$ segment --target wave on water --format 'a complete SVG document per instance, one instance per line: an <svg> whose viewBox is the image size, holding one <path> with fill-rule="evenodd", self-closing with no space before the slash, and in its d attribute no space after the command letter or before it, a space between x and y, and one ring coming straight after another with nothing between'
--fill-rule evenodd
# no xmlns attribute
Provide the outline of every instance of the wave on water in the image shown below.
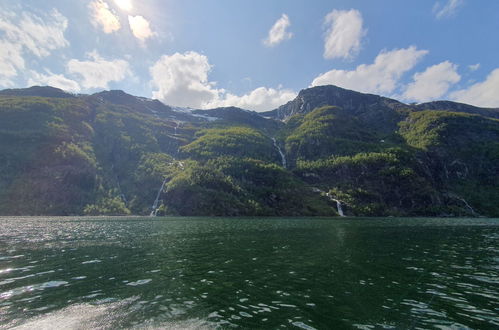
<svg viewBox="0 0 499 330"><path fill-rule="evenodd" d="M139 324L127 324L127 306L139 298L130 298L118 302L95 305L86 303L82 304L77 304L49 313L26 320L17 320L10 323L6 328L18 330L38 329L36 330L69 329L75 330L96 329L111 329L118 328L141 329L189 329L198 330L215 328L204 320L194 319L167 322L163 321L159 322L153 320L149 320Z"/></svg>

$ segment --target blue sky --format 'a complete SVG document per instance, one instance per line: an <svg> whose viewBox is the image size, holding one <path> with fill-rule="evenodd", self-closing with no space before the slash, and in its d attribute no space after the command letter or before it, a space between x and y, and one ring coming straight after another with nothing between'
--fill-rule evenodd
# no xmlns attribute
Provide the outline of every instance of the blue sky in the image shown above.
<svg viewBox="0 0 499 330"><path fill-rule="evenodd" d="M350 89L392 97L407 102L423 102L440 99L448 99L488 107L499 107L499 0L472 0L409 1L389 0L372 1L224 0L203 1L197 0L72 0L18 1L0 0L0 88L25 87L32 85L51 85L76 93L91 93L106 89L121 89L135 95L157 98L170 105L204 108L233 105L257 111L270 110L294 98L301 89L318 85L333 84Z"/></svg>

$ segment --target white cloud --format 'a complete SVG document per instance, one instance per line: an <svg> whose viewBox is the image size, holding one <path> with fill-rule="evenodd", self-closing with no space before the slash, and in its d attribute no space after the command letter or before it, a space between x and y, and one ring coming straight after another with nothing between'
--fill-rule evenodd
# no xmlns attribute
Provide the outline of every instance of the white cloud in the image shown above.
<svg viewBox="0 0 499 330"><path fill-rule="evenodd" d="M450 94L450 98L456 101L471 104L476 106L487 107L499 107L499 68L497 68L491 72L483 82L478 83L474 84L468 88L459 90L454 92Z"/></svg>
<svg viewBox="0 0 499 330"><path fill-rule="evenodd" d="M224 94L222 98L214 101L204 106L207 108L233 106L260 112L274 109L284 104L293 99L297 96L297 93L288 89L279 89L260 87L244 95L239 96L229 93Z"/></svg>
<svg viewBox="0 0 499 330"><path fill-rule="evenodd" d="M22 70L25 66L25 62L22 53L22 48L20 45L4 40L0 40L0 86L12 86L13 84L11 79L17 76L18 70Z"/></svg>
<svg viewBox="0 0 499 330"><path fill-rule="evenodd" d="M340 58L350 59L355 57L358 53L361 47L361 39L366 34L366 30L362 29L363 21L361 13L357 10L352 9L348 11L334 10L325 17L324 24L326 28L324 51L323 57L327 59Z"/></svg>
<svg viewBox="0 0 499 330"><path fill-rule="evenodd" d="M210 108L226 106L236 106L246 109L260 111L271 110L278 106L283 104L295 97L297 94L292 91L280 88L276 89L261 87L254 90L242 96L238 96L227 92L223 89L217 88L215 82L210 82L208 78L211 67L206 56L193 51L190 51L182 54L178 53L162 56L150 69L152 79L151 83L156 90L153 93L153 97L159 99L167 104L177 106L197 108Z"/></svg>
<svg viewBox="0 0 499 330"><path fill-rule="evenodd" d="M26 48L30 52L39 57L44 57L49 55L52 50L68 46L69 42L65 39L64 34L67 27L67 19L55 9L50 14L42 18L38 16L27 13L23 14L19 23L14 25L10 22L4 21L0 22L0 30L4 30L6 35L7 39Z"/></svg>
<svg viewBox="0 0 499 330"><path fill-rule="evenodd" d="M468 67L470 71L475 71L479 69L480 67L480 63L477 63L473 65L469 65Z"/></svg>
<svg viewBox="0 0 499 330"><path fill-rule="evenodd" d="M108 33L108 34L116 31L120 29L121 25L118 16L111 10L106 2L102 0L94 0L88 5L91 11L92 19L92 24L96 27L102 28L103 32Z"/></svg>
<svg viewBox="0 0 499 330"><path fill-rule="evenodd" d="M332 70L320 75L313 80L312 86L326 85L333 84L345 88L353 89L362 92L384 94L390 93L394 91L401 76L406 72L412 69L421 58L429 52L425 50L419 50L413 46L403 49L397 49L390 51L383 51L378 54L373 64L362 64L357 66L355 70Z"/></svg>
<svg viewBox="0 0 499 330"><path fill-rule="evenodd" d="M54 74L47 69L47 74L44 74L33 71L31 71L31 76L28 81L28 86L39 85L45 85L55 87L70 92L79 92L80 88L79 84L75 81L68 78L63 75L59 74Z"/></svg>
<svg viewBox="0 0 499 330"><path fill-rule="evenodd" d="M414 81L408 85L402 97L407 100L411 100L419 102L425 102L437 99L443 96L449 90L450 86L460 81L461 77L457 72L457 67L458 66L448 61L428 67L424 72L416 73L413 77Z"/></svg>
<svg viewBox="0 0 499 330"><path fill-rule="evenodd" d="M433 7L433 13L437 19L445 18L446 17L450 17L454 15L459 7L463 5L464 1L462 0L448 0L446 4L444 5L440 2L435 3Z"/></svg>
<svg viewBox="0 0 499 330"><path fill-rule="evenodd" d="M67 27L67 19L55 9L45 15L39 16L25 12L20 15L10 12L5 11L0 13L0 29L3 33L0 42L0 85L5 86L9 86L13 84L12 79L17 76L19 70L23 70L25 66L24 54L32 54L38 57L46 57L54 50L68 46L69 42L64 38L64 33Z"/></svg>
<svg viewBox="0 0 499 330"><path fill-rule="evenodd" d="M275 23L269 31L267 38L263 40L264 45L271 47L275 46L284 41L292 38L293 34L287 30L291 24L289 18L286 14L282 14L282 15Z"/></svg>
<svg viewBox="0 0 499 330"><path fill-rule="evenodd" d="M121 9L127 11L129 11L133 9L133 5L131 0L114 0L115 4Z"/></svg>
<svg viewBox="0 0 499 330"><path fill-rule="evenodd" d="M153 97L160 99L166 103L178 106L189 106L195 108L200 108L217 98L220 92L212 83L208 82L208 74L211 68L207 57L196 52L190 51L183 54L177 53L169 56L167 55L162 56L150 69L152 80L152 86L158 89L153 92Z"/></svg>
<svg viewBox="0 0 499 330"><path fill-rule="evenodd" d="M67 66L68 72L79 75L82 79L81 84L83 88L102 88L107 89L110 81L121 81L126 77L131 75L130 67L128 62L121 59L105 60L95 51L86 54L90 60L83 61L72 59L68 62Z"/></svg>
<svg viewBox="0 0 499 330"><path fill-rule="evenodd" d="M151 29L150 27L150 23L144 17L139 15L140 16L128 16L128 19L130 27L134 36L140 40L143 41L151 37L155 34Z"/></svg>

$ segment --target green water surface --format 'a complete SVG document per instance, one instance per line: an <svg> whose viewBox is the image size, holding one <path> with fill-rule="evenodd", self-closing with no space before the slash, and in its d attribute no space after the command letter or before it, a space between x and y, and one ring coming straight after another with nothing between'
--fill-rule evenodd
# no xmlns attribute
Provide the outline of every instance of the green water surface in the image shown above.
<svg viewBox="0 0 499 330"><path fill-rule="evenodd" d="M457 328L498 329L499 323L499 219L406 219L390 218L368 219L354 218L173 218L5 218L0 218L0 327L85 329L146 328L240 328L369 329L426 329Z"/></svg>

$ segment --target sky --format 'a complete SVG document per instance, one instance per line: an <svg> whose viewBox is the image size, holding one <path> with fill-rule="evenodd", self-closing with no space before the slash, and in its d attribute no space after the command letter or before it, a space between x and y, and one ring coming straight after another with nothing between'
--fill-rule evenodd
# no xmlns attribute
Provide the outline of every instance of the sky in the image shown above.
<svg viewBox="0 0 499 330"><path fill-rule="evenodd" d="M20 1L0 0L0 88L22 88L34 85L49 85L74 93L93 93L104 90L120 89L134 95L158 99L168 105L197 108L212 108L222 106L234 106L257 111L271 110L295 98L300 90L314 86L333 84L344 88L391 97L410 104L445 99L486 107L499 107L499 0L417 0L410 1L390 0L366 1L354 0L141 0L26 0Z"/></svg>

